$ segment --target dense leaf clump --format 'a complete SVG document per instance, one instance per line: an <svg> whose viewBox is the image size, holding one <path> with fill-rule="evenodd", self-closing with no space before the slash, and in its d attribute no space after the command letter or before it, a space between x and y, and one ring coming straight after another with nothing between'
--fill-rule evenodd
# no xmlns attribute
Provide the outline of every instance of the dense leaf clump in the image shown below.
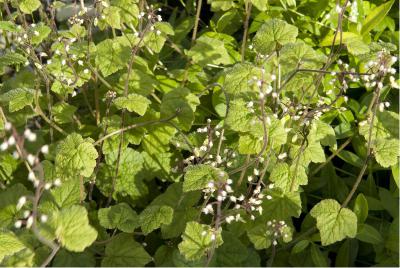
<svg viewBox="0 0 400 268"><path fill-rule="evenodd" d="M338 1L292 0L188 0L172 1L126 0L74 1L0 0L0 266L105 266L109 267L150 266L399 266L399 135L398 22L398 4L393 0L342 0Z"/></svg>

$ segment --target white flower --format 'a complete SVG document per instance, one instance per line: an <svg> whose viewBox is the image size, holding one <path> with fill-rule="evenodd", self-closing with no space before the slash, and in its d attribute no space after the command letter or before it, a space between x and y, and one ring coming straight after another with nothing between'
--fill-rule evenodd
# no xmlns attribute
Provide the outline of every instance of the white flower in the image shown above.
<svg viewBox="0 0 400 268"><path fill-rule="evenodd" d="M236 197L234 196L230 196L230 200L235 203L236 201Z"/></svg>
<svg viewBox="0 0 400 268"><path fill-rule="evenodd" d="M36 180L36 176L35 176L34 172L30 171L28 175L28 180L31 181L35 181Z"/></svg>
<svg viewBox="0 0 400 268"><path fill-rule="evenodd" d="M277 241L275 239L272 244L275 246L277 245Z"/></svg>
<svg viewBox="0 0 400 268"><path fill-rule="evenodd" d="M31 216L27 219L26 226L28 228L30 228L32 226L33 222L33 217Z"/></svg>
<svg viewBox="0 0 400 268"><path fill-rule="evenodd" d="M22 224L22 221L21 220L17 220L14 224L14 227L18 229L21 228Z"/></svg>
<svg viewBox="0 0 400 268"><path fill-rule="evenodd" d="M25 210L23 213L23 217L26 218L28 218L30 216L31 212L29 210Z"/></svg>
<svg viewBox="0 0 400 268"><path fill-rule="evenodd" d="M37 36L41 35L40 34L38 31L34 31L34 35Z"/></svg>
<svg viewBox="0 0 400 268"><path fill-rule="evenodd" d="M278 155L278 159L281 160L287 157L287 153L285 152L283 153Z"/></svg>
<svg viewBox="0 0 400 268"><path fill-rule="evenodd" d="M32 142L36 141L37 137L38 136L34 133L29 133L31 134L26 137L28 141Z"/></svg>
<svg viewBox="0 0 400 268"><path fill-rule="evenodd" d="M44 187L47 191L48 190L51 188L52 184L50 183L46 183Z"/></svg>
<svg viewBox="0 0 400 268"><path fill-rule="evenodd" d="M235 218L235 217L231 215L231 216L226 217L226 221L228 224L232 222Z"/></svg>
<svg viewBox="0 0 400 268"><path fill-rule="evenodd" d="M62 65L65 65L66 64L66 60L64 58L61 62Z"/></svg>
<svg viewBox="0 0 400 268"><path fill-rule="evenodd" d="M213 233L212 233L210 238L212 242L213 241L216 239L216 235Z"/></svg>
<svg viewBox="0 0 400 268"><path fill-rule="evenodd" d="M233 183L232 179L227 179L227 184L229 185Z"/></svg>
<svg viewBox="0 0 400 268"><path fill-rule="evenodd" d="M156 33L157 35L161 35L161 31L159 30L157 30Z"/></svg>
<svg viewBox="0 0 400 268"><path fill-rule="evenodd" d="M24 134L24 135L26 138L32 133L30 129L29 128L25 129Z"/></svg>
<svg viewBox="0 0 400 268"><path fill-rule="evenodd" d="M271 79L272 81L276 80L276 75L272 74L274 75L271 75Z"/></svg>
<svg viewBox="0 0 400 268"><path fill-rule="evenodd" d="M271 195L267 195L266 197L269 201L270 199L271 201L272 197Z"/></svg>
<svg viewBox="0 0 400 268"><path fill-rule="evenodd" d="M13 153L13 157L14 159L18 159L19 157L19 155L17 151L14 151Z"/></svg>
<svg viewBox="0 0 400 268"><path fill-rule="evenodd" d="M49 150L49 146L47 145L43 145L41 148L41 152L44 154L48 154Z"/></svg>
<svg viewBox="0 0 400 268"><path fill-rule="evenodd" d="M27 200L25 196L21 196L23 197L20 197L17 204L16 209L19 210L23 207Z"/></svg>
<svg viewBox="0 0 400 268"><path fill-rule="evenodd" d="M384 103L380 103L379 106L379 111L382 112L383 112L385 107Z"/></svg>
<svg viewBox="0 0 400 268"><path fill-rule="evenodd" d="M269 190L270 189L273 189L274 188L274 184L272 183L268 185Z"/></svg>
<svg viewBox="0 0 400 268"><path fill-rule="evenodd" d="M62 185L60 184L62 184L60 179L58 178L53 182L54 186L58 187Z"/></svg>
<svg viewBox="0 0 400 268"><path fill-rule="evenodd" d="M266 123L267 125L271 125L271 120L269 116L267 116L266 119Z"/></svg>
<svg viewBox="0 0 400 268"><path fill-rule="evenodd" d="M34 165L35 161L36 161L36 157L34 155L30 154L28 154L27 159L28 162L31 166Z"/></svg>
<svg viewBox="0 0 400 268"><path fill-rule="evenodd" d="M247 108L252 108L254 104L251 100L250 102L247 103Z"/></svg>
<svg viewBox="0 0 400 268"><path fill-rule="evenodd" d="M0 151L4 151L8 149L8 145L7 141L4 141L0 146Z"/></svg>
<svg viewBox="0 0 400 268"><path fill-rule="evenodd" d="M247 179L249 182L253 181L253 177L252 176L248 176Z"/></svg>
<svg viewBox="0 0 400 268"><path fill-rule="evenodd" d="M89 70L88 69L84 69L83 73L84 72L86 74L90 73L89 72Z"/></svg>
<svg viewBox="0 0 400 268"><path fill-rule="evenodd" d="M13 125L9 122L6 122L4 125L5 130L9 131L10 129L11 131L12 126Z"/></svg>
<svg viewBox="0 0 400 268"><path fill-rule="evenodd" d="M83 61L82 60L78 60L78 65L83 66Z"/></svg>
<svg viewBox="0 0 400 268"><path fill-rule="evenodd" d="M40 221L44 223L47 222L48 218L48 216L44 214L42 216L41 214Z"/></svg>
<svg viewBox="0 0 400 268"><path fill-rule="evenodd" d="M253 171L254 175L258 176L259 174L259 170L258 169L254 169Z"/></svg>
<svg viewBox="0 0 400 268"><path fill-rule="evenodd" d="M266 93L267 95L271 93L273 89L271 85L268 85L266 89Z"/></svg>
<svg viewBox="0 0 400 268"><path fill-rule="evenodd" d="M206 231L202 231L201 235L204 236L208 233Z"/></svg>

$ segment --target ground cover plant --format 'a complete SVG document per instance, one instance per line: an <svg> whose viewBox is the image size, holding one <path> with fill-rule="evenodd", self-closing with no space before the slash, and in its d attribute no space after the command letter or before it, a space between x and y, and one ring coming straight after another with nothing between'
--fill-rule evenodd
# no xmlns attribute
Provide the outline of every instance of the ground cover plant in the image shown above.
<svg viewBox="0 0 400 268"><path fill-rule="evenodd" d="M191 0L169 1L121 0L69 1L1 0L0 33L0 266L393 266L399 266L399 181L398 46L398 1L326 0Z"/></svg>

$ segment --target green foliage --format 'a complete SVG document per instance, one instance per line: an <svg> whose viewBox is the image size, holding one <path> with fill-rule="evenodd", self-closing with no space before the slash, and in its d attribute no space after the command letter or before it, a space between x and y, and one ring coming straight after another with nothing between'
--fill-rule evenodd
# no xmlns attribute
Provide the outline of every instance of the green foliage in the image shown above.
<svg viewBox="0 0 400 268"><path fill-rule="evenodd" d="M54 236L60 243L64 247L68 250L76 252L81 252L87 247L93 243L97 236L97 232L94 228L90 226L86 209L80 206L72 206L62 210L52 215L52 219L49 225L54 231Z"/></svg>
<svg viewBox="0 0 400 268"><path fill-rule="evenodd" d="M310 212L310 215L316 219L317 223L317 228L319 229L321 236L321 241L322 245L328 245L341 240L345 237L355 237L357 230L357 218L355 214L350 210L346 208L341 208L339 203L336 200L326 199L317 204Z"/></svg>
<svg viewBox="0 0 400 268"><path fill-rule="evenodd" d="M83 139L78 133L73 133L64 139L58 146L57 151L57 155L55 161L56 173L62 178L66 180L76 178L76 176L81 176L88 177L91 175L96 164L96 159L98 156L97 150L93 147L91 139Z"/></svg>
<svg viewBox="0 0 400 268"><path fill-rule="evenodd" d="M178 245L180 252L184 255L187 260L197 260L201 258L205 253L213 247L219 247L223 242L221 234L219 230L211 230L209 226L197 223L198 222L188 222L185 230L182 236L183 241Z"/></svg>
<svg viewBox="0 0 400 268"><path fill-rule="evenodd" d="M9 267L131 267L135 266L202 267L399 266L399 100L397 2L393 0L340 1L318 0L172 1L138 0L70 1L1 0L0 40L0 266Z"/></svg>

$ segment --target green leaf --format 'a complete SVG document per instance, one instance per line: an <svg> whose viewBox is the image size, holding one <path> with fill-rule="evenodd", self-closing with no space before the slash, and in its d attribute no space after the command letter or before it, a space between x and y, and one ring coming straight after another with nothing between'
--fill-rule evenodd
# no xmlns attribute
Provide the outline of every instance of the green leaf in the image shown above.
<svg viewBox="0 0 400 268"><path fill-rule="evenodd" d="M14 233L7 231L0 230L0 263L2 262L5 257L12 255L26 248L26 247L18 238Z"/></svg>
<svg viewBox="0 0 400 268"><path fill-rule="evenodd" d="M398 217L393 219L392 223L391 223L388 231L388 235L385 242L385 248L386 248L396 253L400 252L399 251L399 219Z"/></svg>
<svg viewBox="0 0 400 268"><path fill-rule="evenodd" d="M348 52L354 55L358 55L365 54L369 52L369 48L367 44L364 43L362 36L355 33L349 32L343 32L342 35L341 43L347 46ZM335 35L331 34L323 39L319 44L319 45L323 47L326 46L330 46L333 44L333 40L335 40L334 46L335 45L339 45L340 43L340 38L335 39Z"/></svg>
<svg viewBox="0 0 400 268"><path fill-rule="evenodd" d="M4 55L0 56L0 68L7 66L17 65L24 64L27 60L24 56L18 53L14 52L6 52Z"/></svg>
<svg viewBox="0 0 400 268"><path fill-rule="evenodd" d="M358 249L358 241L355 239L346 239L339 249L338 252L337 256L335 260L335 266L338 267L351 267L355 266L354 263L357 257Z"/></svg>
<svg viewBox="0 0 400 268"><path fill-rule="evenodd" d="M347 237L355 238L357 231L357 216L349 209L345 208L341 208L340 204L336 200L330 199L326 199L316 204L310 212L310 215L316 219L317 223L317 227L320 232L321 236L321 242L323 246L328 245L342 240Z"/></svg>
<svg viewBox="0 0 400 268"><path fill-rule="evenodd" d="M243 97L248 95L249 93L258 94L258 89L254 85L248 82L255 76L261 77L262 72L260 68L256 67L251 64L247 63L240 63L235 65L227 70L224 82L224 88L227 93L232 97Z"/></svg>
<svg viewBox="0 0 400 268"><path fill-rule="evenodd" d="M61 210L59 213L55 213L51 219L50 225L54 228L55 235L57 239L61 244L64 247L70 251L77 252L82 252L85 248L89 246L96 240L97 236L97 232L94 228L90 226L86 209L84 207L75 205Z"/></svg>
<svg viewBox="0 0 400 268"><path fill-rule="evenodd" d="M367 16L363 22L363 25L361 30L361 34L364 35L368 33L377 26L381 23L381 22L386 16L395 1L391 0L373 9Z"/></svg>
<svg viewBox="0 0 400 268"><path fill-rule="evenodd" d="M98 156L97 150L93 146L93 141L90 139L83 139L78 133L74 133L69 135L61 142L57 148L57 153L55 161L56 167L56 172L60 178L66 179L75 178L76 176L80 176L89 177L92 173L96 164L96 159Z"/></svg>
<svg viewBox="0 0 400 268"><path fill-rule="evenodd" d="M288 43L294 43L298 34L298 29L294 26L289 24L282 20L276 19L271 19L264 23L261 27L257 32L253 40L255 49L260 53L265 54L269 54L275 50L279 50L284 45Z"/></svg>
<svg viewBox="0 0 400 268"><path fill-rule="evenodd" d="M132 235L122 233L119 234L108 243L105 250L105 255L100 264L104 267L131 267L136 266L143 267L153 259L151 257L140 244L133 239Z"/></svg>
<svg viewBox="0 0 400 268"><path fill-rule="evenodd" d="M36 45L41 43L42 42L47 38L51 31L51 28L43 24L44 23L40 23L35 26L36 27L31 28L31 40L32 44Z"/></svg>
<svg viewBox="0 0 400 268"><path fill-rule="evenodd" d="M141 228L144 234L148 234L154 230L160 228L163 224L167 225L171 223L173 218L173 214L174 212L172 208L168 206L167 206L151 205L153 206L148 206L140 215L140 222Z"/></svg>
<svg viewBox="0 0 400 268"><path fill-rule="evenodd" d="M51 198L47 198L45 194L41 203L41 209L49 207L49 209L53 209L54 205L58 208L66 208L75 205L79 204L81 198L85 198L85 193L82 197L79 180L68 180L70 181L63 182L61 186L51 189L50 192ZM51 203L46 205L46 202L50 202Z"/></svg>
<svg viewBox="0 0 400 268"><path fill-rule="evenodd" d="M82 252L78 253L72 252L66 251L68 250L61 249L57 254L54 259L51 266L56 267L94 267L96 264L95 256L91 253L87 251Z"/></svg>
<svg viewBox="0 0 400 268"><path fill-rule="evenodd" d="M266 0L251 0L251 2L258 10L262 11L266 11L268 6L268 1Z"/></svg>
<svg viewBox="0 0 400 268"><path fill-rule="evenodd" d="M195 44L187 53L188 56L192 58L193 61L201 66L204 66L208 64L221 65L219 64L226 65L234 63L225 47L224 42L214 38L212 38L204 35L197 39Z"/></svg>
<svg viewBox="0 0 400 268"><path fill-rule="evenodd" d="M135 199L147 193L147 188L143 181L144 180L137 175L142 170L144 161L142 156L139 152L134 150L131 148L126 148L121 151L119 162L119 171L116 180L115 191L113 196L115 200L120 196L129 196L134 199ZM109 195L111 191L112 185L111 183L116 173L116 165L118 158L118 149L116 149L106 155L106 164L101 167L98 179L100 182L98 185L101 190L105 195Z"/></svg>
<svg viewBox="0 0 400 268"><path fill-rule="evenodd" d="M326 258L320 250L317 245L313 244L311 244L311 257L313 261L317 268L318 267L327 267L329 266Z"/></svg>
<svg viewBox="0 0 400 268"><path fill-rule="evenodd" d="M108 229L114 229L116 228L124 232L129 233L133 233L135 228L140 226L138 214L133 210L131 208L128 204L124 203L118 203L117 205L106 208L99 209L98 213L98 217L100 225Z"/></svg>
<svg viewBox="0 0 400 268"><path fill-rule="evenodd" d="M21 184L17 183L17 184L11 186L5 189L0 191L0 229L9 227L13 226L14 222L20 218L20 213L18 209L17 211L16 205L18 201L21 196L26 196L32 194Z"/></svg>
<svg viewBox="0 0 400 268"><path fill-rule="evenodd" d="M294 246L291 251L291 254L295 254L299 253L303 251L307 248L310 243L310 241L308 240L302 240L300 241L294 245Z"/></svg>
<svg viewBox="0 0 400 268"><path fill-rule="evenodd" d="M323 145L332 147L336 147L336 138L334 129L328 124L322 121L318 120L314 120L313 124L310 131L308 138L313 139L320 142Z"/></svg>
<svg viewBox="0 0 400 268"><path fill-rule="evenodd" d="M374 148L375 146L375 158L378 163L383 167L387 168L398 163L398 156L400 156L399 147L399 140L397 139L377 139Z"/></svg>
<svg viewBox="0 0 400 268"><path fill-rule="evenodd" d="M66 103L56 103L52 108L53 115L54 121L60 124L70 123L73 122L73 116L77 109L75 106L70 105Z"/></svg>
<svg viewBox="0 0 400 268"><path fill-rule="evenodd" d="M135 112L140 115L143 116L145 113L148 107L151 103L152 102L145 97L134 93L130 93L127 97L119 97L114 100L115 105L119 108L122 109L126 109L130 112Z"/></svg>
<svg viewBox="0 0 400 268"><path fill-rule="evenodd" d="M215 246L215 248L219 247L223 242L221 234L221 230L211 230L210 226L197 223L193 221L187 223L185 231L182 237L183 240L178 246L180 253L188 260L198 260L202 258L208 250ZM213 236L215 236L215 240L211 240Z"/></svg>
<svg viewBox="0 0 400 268"><path fill-rule="evenodd" d="M206 164L201 164L197 165L189 166L186 171L185 178L184 176L183 191L186 192L200 190L206 187L209 182L225 178L227 174L218 169Z"/></svg>
<svg viewBox="0 0 400 268"><path fill-rule="evenodd" d="M271 191L270 194L272 197L272 199L262 203L263 210L263 214L267 215L273 219L286 219L290 217L299 217L301 212L301 203L300 194L297 192L283 192L281 189L277 188Z"/></svg>
<svg viewBox="0 0 400 268"><path fill-rule="evenodd" d="M129 47L122 45L122 41L119 39L107 39L97 44L96 58L95 59L96 65L104 76L106 77L124 68L126 65L130 57L130 52Z"/></svg>
<svg viewBox="0 0 400 268"><path fill-rule="evenodd" d="M192 125L194 118L194 112L196 111L196 107L200 104L199 98L195 95L191 93L187 88L178 88L167 93L163 97L162 102L160 110L161 114L161 118L167 118L178 114L174 120L183 128L181 129L188 131Z"/></svg>
<svg viewBox="0 0 400 268"><path fill-rule="evenodd" d="M268 248L270 247L272 242L270 238L267 234L267 226L264 222L263 224L259 224L254 227L247 232L247 234L250 240L253 244L255 248L255 249L259 250Z"/></svg>
<svg viewBox="0 0 400 268"><path fill-rule="evenodd" d="M22 29L19 29L17 25L14 23L10 21L0 21L0 29L6 31L11 32L15 32L17 33L22 31Z"/></svg>
<svg viewBox="0 0 400 268"><path fill-rule="evenodd" d="M368 204L367 200L363 194L361 192L357 197L355 202L353 210L354 212L357 216L358 222L359 224L364 223L368 216Z"/></svg>
<svg viewBox="0 0 400 268"><path fill-rule="evenodd" d="M11 112L15 112L20 110L24 108L25 106L32 105L34 97L35 92L33 89L27 88L17 88L9 91L1 95L1 100L7 102L8 102L9 110Z"/></svg>
<svg viewBox="0 0 400 268"><path fill-rule="evenodd" d="M281 62L283 72L289 72L301 66L301 68L311 69L320 68L326 60L326 57L322 54L315 51L312 47L308 45L303 41L297 39L296 43L290 43L285 45L282 49L280 53L280 64Z"/></svg>
<svg viewBox="0 0 400 268"><path fill-rule="evenodd" d="M159 53L162 49L165 43L167 34L168 35L173 35L174 33L173 29L169 23L165 22L156 22L154 25L155 30L153 31L148 31L145 36L144 38L144 42L141 43L141 46L143 46L155 53ZM157 30L161 32L160 34L157 34Z"/></svg>
<svg viewBox="0 0 400 268"><path fill-rule="evenodd" d="M379 232L379 231L374 228L373 226L366 224L361 224L358 226L358 230L356 238L361 241L372 244L376 245L381 244L385 241L384 240L382 236Z"/></svg>
<svg viewBox="0 0 400 268"><path fill-rule="evenodd" d="M234 233L225 231L222 234L222 238L224 242L216 251L215 254L216 264L211 265L219 267L243 267L243 263L248 256L249 252L246 246L238 239Z"/></svg>
<svg viewBox="0 0 400 268"><path fill-rule="evenodd" d="M104 17L105 22L111 27L116 29L120 29L121 27L121 20L120 13L121 9L119 7L111 6L110 6L103 9L102 14Z"/></svg>
<svg viewBox="0 0 400 268"><path fill-rule="evenodd" d="M293 165L291 167L286 163L278 163L273 169L270 175L269 180L274 182L275 186L281 188L285 192L298 191L300 185L307 185L308 181L308 178L304 168L305 167Z"/></svg>
<svg viewBox="0 0 400 268"><path fill-rule="evenodd" d="M30 14L41 6L41 2L38 0L20 0L19 3L19 7L22 12L26 14Z"/></svg>

